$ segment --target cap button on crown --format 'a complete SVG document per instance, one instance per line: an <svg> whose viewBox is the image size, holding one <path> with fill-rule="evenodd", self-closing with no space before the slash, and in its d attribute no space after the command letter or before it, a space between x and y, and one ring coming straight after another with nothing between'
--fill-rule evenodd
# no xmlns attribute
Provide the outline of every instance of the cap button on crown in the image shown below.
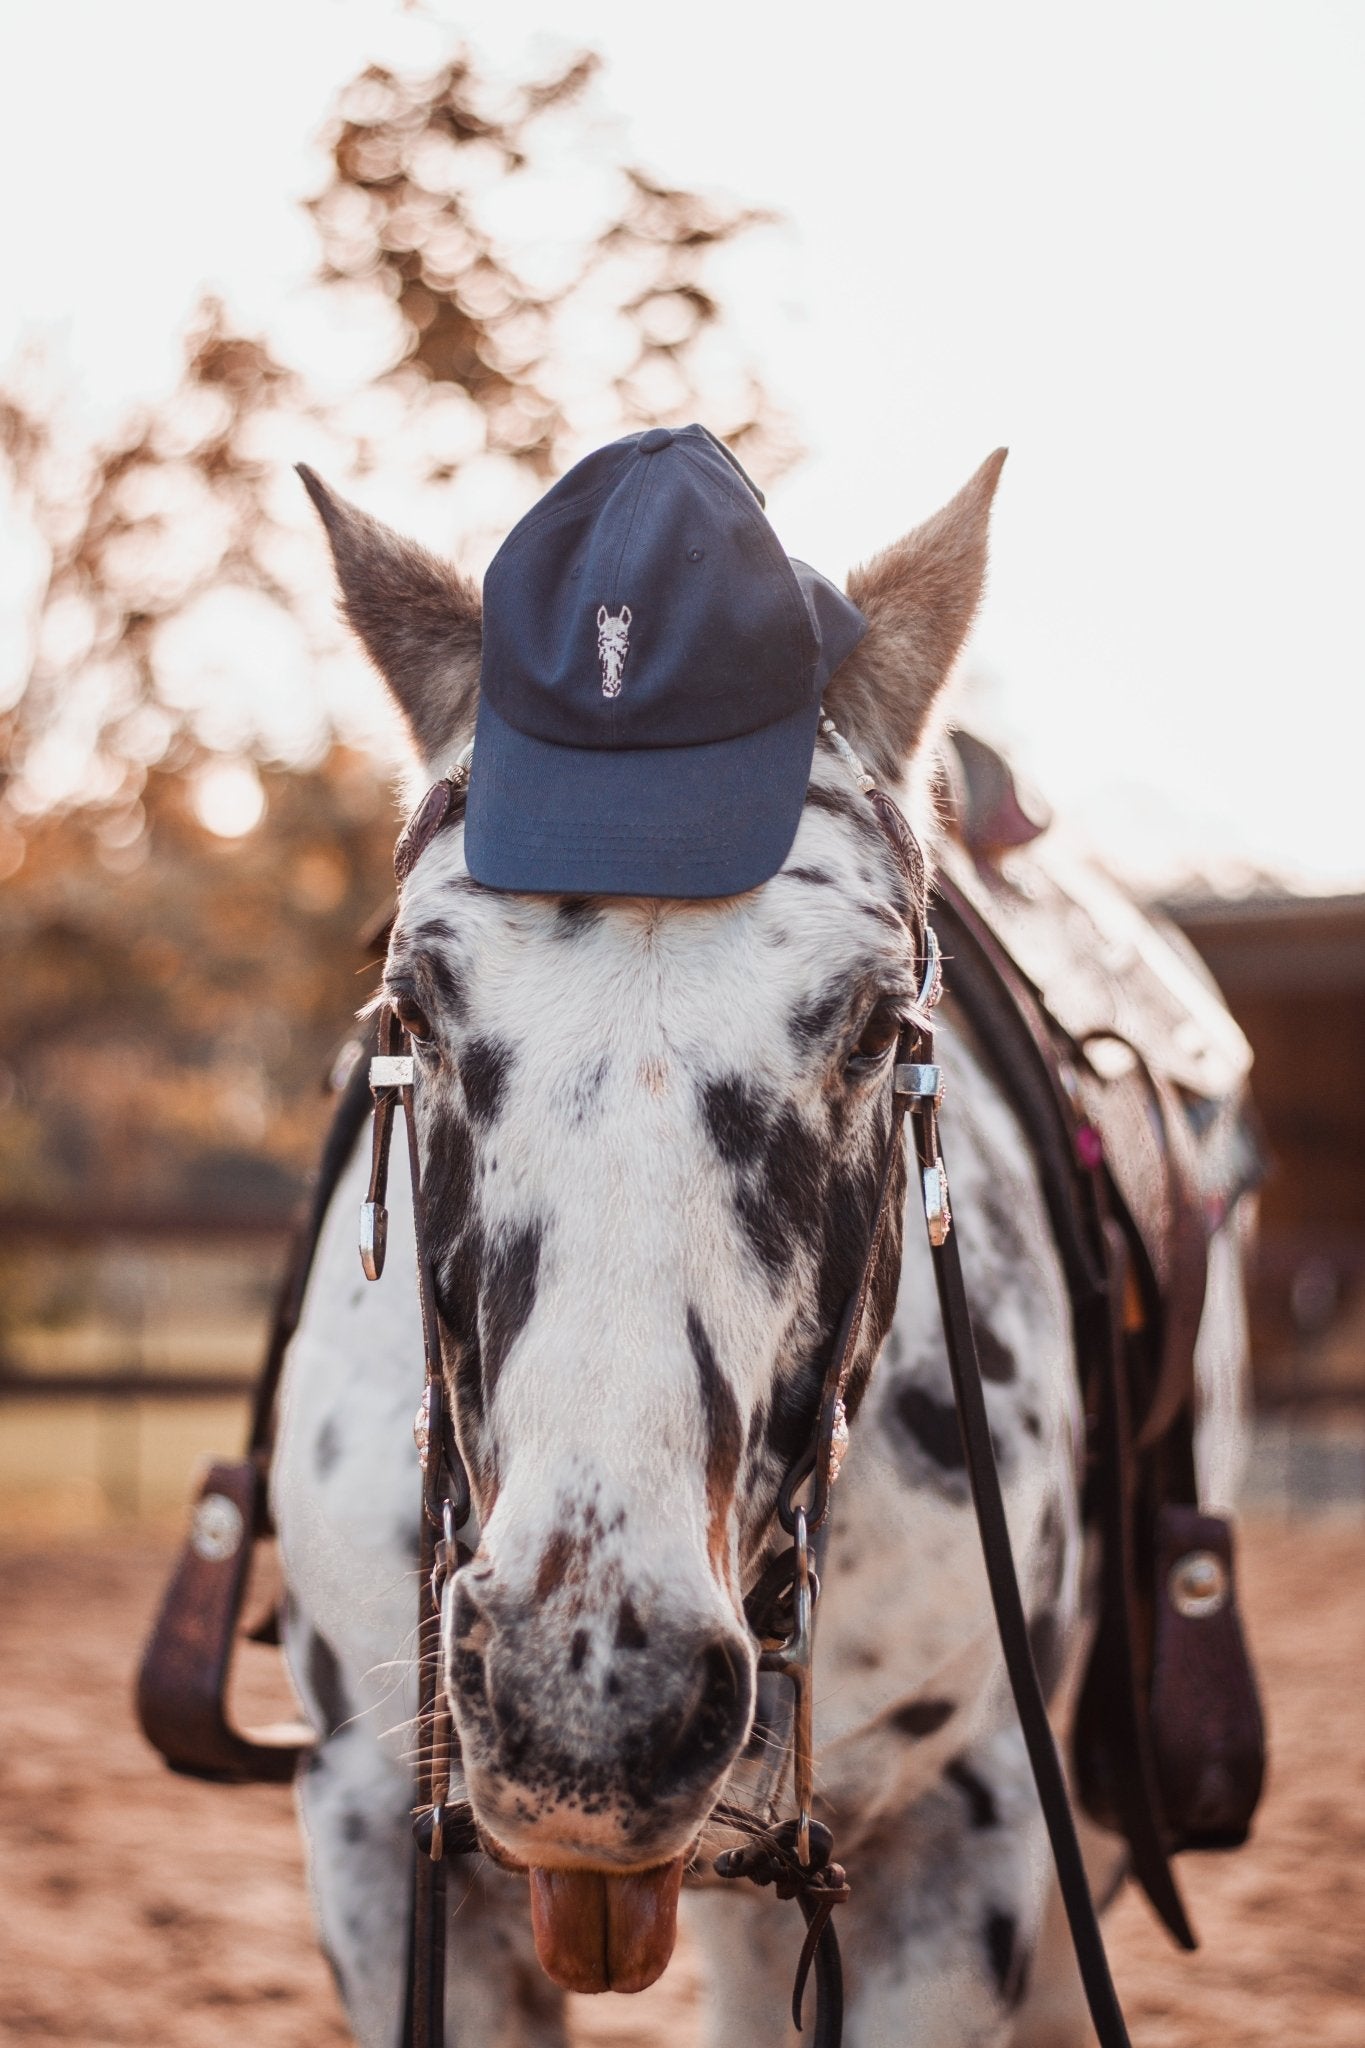
<svg viewBox="0 0 1365 2048"><path fill-rule="evenodd" d="M644 432L638 444L639 452L647 454L658 452L667 447L673 442L674 436L671 430L665 428L657 427Z"/></svg>

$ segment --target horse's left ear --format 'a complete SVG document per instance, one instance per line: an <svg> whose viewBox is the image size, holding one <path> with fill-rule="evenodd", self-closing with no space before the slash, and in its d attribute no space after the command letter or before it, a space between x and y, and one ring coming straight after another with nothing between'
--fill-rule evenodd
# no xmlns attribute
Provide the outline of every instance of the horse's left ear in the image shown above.
<svg viewBox="0 0 1365 2048"><path fill-rule="evenodd" d="M297 465L299 475L324 524L336 568L344 614L378 670L403 717L424 767L439 772L473 730L481 659L481 606L476 586L461 573L338 496L306 465Z"/></svg>
<svg viewBox="0 0 1365 2048"><path fill-rule="evenodd" d="M878 778L894 786L924 739L934 705L970 629L983 590L990 508L1007 451L999 448L941 511L848 577L848 594L868 619L867 635L830 681L823 700L830 716Z"/></svg>

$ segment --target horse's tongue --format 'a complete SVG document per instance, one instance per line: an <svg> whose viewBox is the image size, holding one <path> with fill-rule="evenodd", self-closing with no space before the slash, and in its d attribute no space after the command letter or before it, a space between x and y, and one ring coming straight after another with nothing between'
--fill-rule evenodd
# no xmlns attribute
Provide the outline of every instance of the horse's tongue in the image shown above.
<svg viewBox="0 0 1365 2048"><path fill-rule="evenodd" d="M546 1974L564 1989L579 1992L637 1992L654 1982L665 1969L675 1945L677 1906L684 1861L681 1855L668 1865L617 1876L595 1871L533 1868L530 1872L532 1920L537 1956Z"/></svg>

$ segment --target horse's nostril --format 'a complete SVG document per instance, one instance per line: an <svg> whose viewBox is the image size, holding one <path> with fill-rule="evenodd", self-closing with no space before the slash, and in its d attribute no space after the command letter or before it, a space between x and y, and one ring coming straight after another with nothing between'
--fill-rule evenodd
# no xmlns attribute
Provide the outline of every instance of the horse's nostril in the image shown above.
<svg viewBox="0 0 1365 2048"><path fill-rule="evenodd" d="M661 1780L676 1785L687 1779L713 1777L728 1763L740 1743L749 1714L752 1682L747 1660L728 1640L721 1638L710 1642L698 1660L698 1679L691 1708L677 1731L660 1773Z"/></svg>

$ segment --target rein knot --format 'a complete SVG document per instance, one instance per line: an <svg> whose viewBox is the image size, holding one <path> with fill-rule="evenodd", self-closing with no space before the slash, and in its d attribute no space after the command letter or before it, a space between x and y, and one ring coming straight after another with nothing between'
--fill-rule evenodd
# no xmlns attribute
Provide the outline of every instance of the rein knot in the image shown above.
<svg viewBox="0 0 1365 2048"><path fill-rule="evenodd" d="M762 1832L741 1847L721 1853L714 1861L714 1872L723 1879L745 1879L761 1887L772 1883L779 1899L797 1898L807 1929L794 1981L791 2010L796 2029L801 2030L803 1995L810 1968L823 1939L835 1941L830 1919L835 1907L846 1902L851 1892L844 1866L832 1860L833 1839L830 1830L818 1821L809 1823L809 1862L802 1865L797 1853L798 1821L791 1820Z"/></svg>

